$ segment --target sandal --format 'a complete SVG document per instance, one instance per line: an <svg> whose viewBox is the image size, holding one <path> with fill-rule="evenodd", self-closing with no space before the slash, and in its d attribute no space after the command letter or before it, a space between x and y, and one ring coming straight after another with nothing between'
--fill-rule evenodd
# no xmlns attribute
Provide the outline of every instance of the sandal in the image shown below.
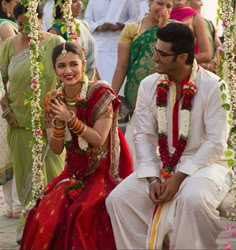
<svg viewBox="0 0 236 250"><path fill-rule="evenodd" d="M4 212L4 216L8 218L12 218L12 214L13 215L12 211L8 210Z"/></svg>

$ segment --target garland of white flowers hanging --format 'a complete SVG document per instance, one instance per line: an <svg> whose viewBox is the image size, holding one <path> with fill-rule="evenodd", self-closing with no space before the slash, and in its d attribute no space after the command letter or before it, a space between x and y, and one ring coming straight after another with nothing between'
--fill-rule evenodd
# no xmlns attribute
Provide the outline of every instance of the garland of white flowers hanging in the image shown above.
<svg viewBox="0 0 236 250"><path fill-rule="evenodd" d="M34 205L36 201L42 194L44 186L43 181L43 174L42 170L43 160L42 162L43 154L43 149L44 145L43 138L43 133L41 123L42 109L40 103L41 90L40 85L42 81L42 76L43 66L41 62L41 57L39 51L39 41L41 35L37 28L38 24L37 12L38 2L37 0L32 0L30 1L22 1L22 3L27 9L27 16L29 19L29 24L25 28L29 30L29 34L30 40L29 47L31 63L31 69L30 67L31 75L31 86L32 92L28 92L25 100L25 104L30 104L31 108L31 122L33 137L33 141L31 142L33 163L32 164L32 193L33 199L28 205L26 209Z"/></svg>
<svg viewBox="0 0 236 250"><path fill-rule="evenodd" d="M29 19L29 23L28 27L26 27L29 31L30 42L29 45L31 64L31 86L32 92L26 94L25 104L31 104L31 123L33 136L34 140L31 144L32 148L32 157L33 161L32 168L32 200L25 209L24 213L26 213L28 209L35 205L37 200L42 196L44 188L44 183L43 181L44 177L42 169L43 165L43 159L44 157L43 152L45 145L43 138L43 133L41 121L42 113L42 109L40 104L41 90L40 86L43 82L43 72L44 68L42 63L40 54L39 49L40 35L41 35L37 28L38 26L37 7L40 2L37 0L23 0L22 4L27 7L27 15ZM68 35L68 39L73 41L77 41L77 35L75 23L71 10L72 0L65 0L63 4L61 0L58 0L59 3L63 12L64 17L65 21L65 25Z"/></svg>
<svg viewBox="0 0 236 250"><path fill-rule="evenodd" d="M68 35L68 40L76 42L78 42L78 38L76 30L76 25L74 17L72 15L71 4L72 6L72 0L65 0L63 4L61 5L61 9L63 13L63 15L65 22L65 29Z"/></svg>
<svg viewBox="0 0 236 250"><path fill-rule="evenodd" d="M223 104L224 108L231 111L229 119L229 122L232 128L229 139L229 145L231 150L227 151L226 156L231 157L231 158L228 162L230 167L233 167L236 172L236 154L233 153L236 152L236 78L235 73L236 71L235 56L233 53L234 43L235 19L234 8L233 8L235 0L219 0L218 5L219 3L219 10L222 10L219 13L222 20L224 29L223 33L224 41L223 43L224 51L223 55L220 56L220 60L221 64L219 68L220 73L221 77L227 85L229 92L229 96L231 104L230 106L228 103ZM221 88L222 92L222 100L225 101L227 97L224 91L226 86L223 83Z"/></svg>
<svg viewBox="0 0 236 250"><path fill-rule="evenodd" d="M236 0L219 0L218 4L220 12L218 12L219 16L223 23L223 33L224 43L223 41L224 53L220 57L220 63L219 70L222 82L226 82L224 83L227 84L230 101L231 104L227 103L224 103L223 106L225 109L230 110L229 122L231 126L231 130L229 138L229 150L226 151L226 157L229 157L228 163L229 167L232 167L235 173L232 188L232 192L235 193L236 187L236 151L236 78L235 74L236 72L235 55L233 54L234 42L235 23L234 2ZM226 85L222 84L221 87L222 95L221 97L223 101L227 100L227 94L225 93ZM227 217L232 220L236 220L236 214L232 212L228 212ZM231 204L232 209L236 207L236 196Z"/></svg>

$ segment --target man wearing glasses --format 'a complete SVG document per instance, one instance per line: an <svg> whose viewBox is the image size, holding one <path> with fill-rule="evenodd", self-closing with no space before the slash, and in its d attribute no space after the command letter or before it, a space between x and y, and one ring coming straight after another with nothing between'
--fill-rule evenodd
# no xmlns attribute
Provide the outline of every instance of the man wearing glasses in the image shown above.
<svg viewBox="0 0 236 250"><path fill-rule="evenodd" d="M232 183L231 173L223 156L226 149L229 129L227 120L228 114L222 107L220 84L217 76L201 68L194 59L194 36L187 25L179 23L170 23L157 31L157 42L154 48L153 60L156 64L157 73L148 76L140 84L135 112L136 116L136 124L134 137L137 165L137 170L118 185L107 198L106 204L112 223L117 249L162 249L164 242L172 249L217 249L216 239L220 231L220 218L217 209L229 190Z"/></svg>

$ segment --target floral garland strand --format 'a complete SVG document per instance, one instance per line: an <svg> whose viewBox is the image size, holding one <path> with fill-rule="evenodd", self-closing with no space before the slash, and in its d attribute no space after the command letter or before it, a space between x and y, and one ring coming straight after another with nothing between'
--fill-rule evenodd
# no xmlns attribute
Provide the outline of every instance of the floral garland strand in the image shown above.
<svg viewBox="0 0 236 250"><path fill-rule="evenodd" d="M233 186L232 189L236 190L236 127L236 75L235 77L236 72L235 55L232 53L234 45L235 20L235 15L233 7L235 0L219 0L219 6L222 11L219 16L222 19L224 28L224 55L220 56L220 60L221 64L219 68L221 79L226 83L221 85L222 95L222 100L224 103L222 106L227 110L231 111L229 118L229 122L232 128L230 133L229 140L229 148L224 155L228 158L228 166L233 168L234 172ZM236 216L233 212L228 212L228 217L232 220L236 220ZM236 198L232 202L231 207L234 208L236 207ZM226 88L225 84L227 84L229 93L225 93ZM227 102L228 96L230 99L230 106Z"/></svg>
<svg viewBox="0 0 236 250"><path fill-rule="evenodd" d="M39 51L39 47L40 33L37 28L38 26L37 10L38 2L37 0L31 0L23 4L27 7L28 12L27 15L29 18L29 27L28 27L30 31L29 35L30 39L29 47L31 63L31 69L30 67L31 75L31 85L32 93L30 97L31 113L31 122L34 141L32 147L32 156L33 160L32 169L32 191L33 199L28 205L25 212L36 203L37 199L42 195L44 186L43 179L42 165L43 151L44 142L43 141L43 132L41 126L41 121L42 109L40 105L40 101L41 91L40 84L42 80L42 74L41 70L42 68L41 63L41 59Z"/></svg>
<svg viewBox="0 0 236 250"><path fill-rule="evenodd" d="M180 132L179 139L177 143L176 148L172 155L169 151L168 141L167 117L167 96L169 89L171 83L166 75L164 79L159 80L157 85L156 92L157 118L158 116L158 141L160 157L163 165L161 170L161 174L164 179L169 178L173 173L176 165L181 157L187 143L190 121L190 112L192 108L192 100L195 95L196 91L196 87L194 83L196 79L197 71L197 64L195 60L194 62L190 79L190 81L183 86L183 97L182 106L180 112Z"/></svg>
<svg viewBox="0 0 236 250"><path fill-rule="evenodd" d="M76 24L74 18L72 14L71 6L72 4L72 0L65 0L65 2L61 5L61 9L63 13L63 15L65 22L65 29L68 35L68 40L76 42L78 42L78 35L76 31Z"/></svg>
<svg viewBox="0 0 236 250"><path fill-rule="evenodd" d="M228 166L236 168L236 155L233 153L236 152L236 74L235 76L236 70L236 64L234 60L234 56L232 52L234 45L234 30L235 26L234 22L235 22L234 12L233 8L234 0L223 0L225 1L219 0L219 6L222 10L222 13L220 13L220 17L223 21L224 31L224 55L220 55L220 60L221 64L219 68L221 78L227 85L229 92L230 93L226 93L226 87L223 83L221 86L222 94L223 107L229 111L231 108L231 112L229 118L229 122L232 127L229 140L229 144L232 150L228 150L226 153L226 156L229 157ZM231 106L227 103L228 95L230 100Z"/></svg>

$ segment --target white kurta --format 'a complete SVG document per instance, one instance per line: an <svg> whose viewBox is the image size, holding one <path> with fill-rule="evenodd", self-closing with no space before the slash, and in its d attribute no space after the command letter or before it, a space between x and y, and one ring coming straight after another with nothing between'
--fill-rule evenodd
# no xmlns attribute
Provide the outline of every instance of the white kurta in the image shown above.
<svg viewBox="0 0 236 250"><path fill-rule="evenodd" d="M102 80L106 80L110 84L111 84L113 76L117 61L117 51L118 39L121 31L95 32L95 30L98 26L103 24L107 22L111 23L115 23L117 22L125 24L137 20L139 15L139 10L137 5L134 0L89 0L85 13L84 19L88 22L92 33L95 39L97 51L97 67ZM118 8L117 7L117 3L119 3Z"/></svg>
<svg viewBox="0 0 236 250"><path fill-rule="evenodd" d="M182 184L174 199L170 202L165 204L157 230L157 238L155 244L156 249L161 248L165 234L169 235L171 247L177 249L216 249L216 236L220 232L219 223L219 213L217 209L231 186L231 175L224 158L224 152L227 146L227 140L229 129L227 119L227 113L221 106L221 93L217 76L205 70L200 68L196 80L197 92L194 98L191 114L190 128L188 142L184 152L175 170L189 175ZM139 249L150 248L148 232L150 228L154 206L148 195L148 183L145 177L160 176L161 163L156 153L157 145L156 85L160 74L153 74L142 81L139 89L135 112L136 118L136 125L134 135L137 165L137 170L114 190L107 199L107 208L111 218L116 242L118 249ZM171 153L173 152L172 141L172 102L173 86L170 86L167 115L168 125L168 141Z"/></svg>

